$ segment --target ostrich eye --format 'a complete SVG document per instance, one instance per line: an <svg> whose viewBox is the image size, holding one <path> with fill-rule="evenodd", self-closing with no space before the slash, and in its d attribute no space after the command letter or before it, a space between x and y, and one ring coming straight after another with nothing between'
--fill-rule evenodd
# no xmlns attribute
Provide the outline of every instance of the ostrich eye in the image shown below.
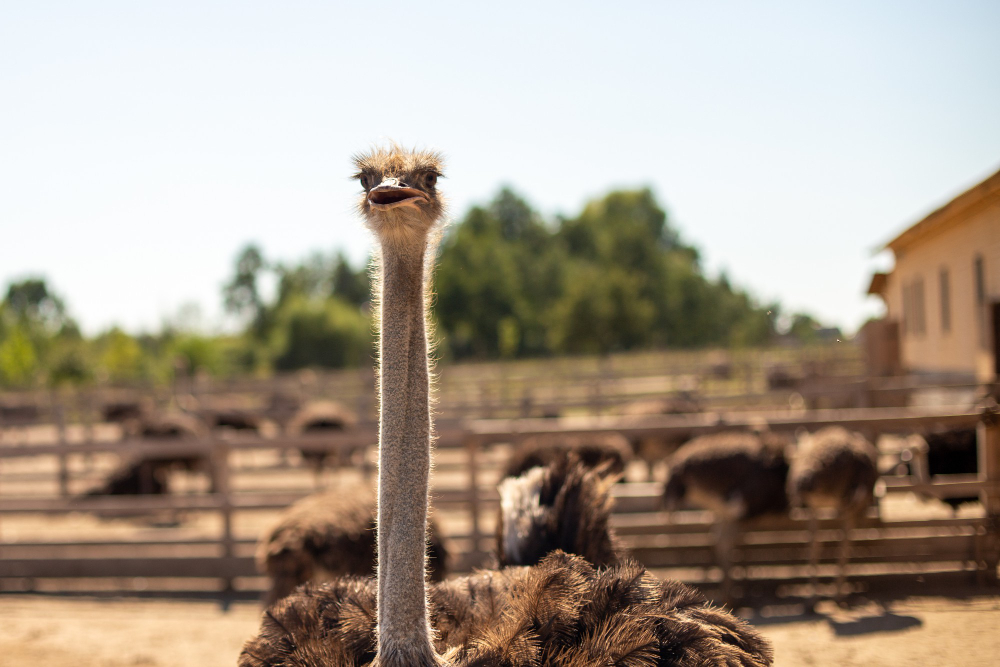
<svg viewBox="0 0 1000 667"><path fill-rule="evenodd" d="M424 181L427 187L434 187L436 183L437 179L437 175L432 172L427 172L424 176Z"/></svg>
<svg viewBox="0 0 1000 667"><path fill-rule="evenodd" d="M367 190L369 189L369 178L367 174L361 174L359 178L361 184L364 189Z"/></svg>

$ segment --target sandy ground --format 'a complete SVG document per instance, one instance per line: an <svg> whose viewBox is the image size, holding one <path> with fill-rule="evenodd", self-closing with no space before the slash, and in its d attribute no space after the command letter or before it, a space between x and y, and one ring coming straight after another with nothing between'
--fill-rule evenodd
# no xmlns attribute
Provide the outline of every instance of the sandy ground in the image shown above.
<svg viewBox="0 0 1000 667"><path fill-rule="evenodd" d="M256 630L260 611L255 603L239 602L224 610L219 602L121 599L108 600L12 595L0 596L0 663L6 667L122 667L131 666L168 667L194 665L201 667L234 666L243 641ZM1000 655L1000 595L965 598L910 598L892 603L888 609L872 603L843 612L831 604L821 605L817 615L757 619L756 624L775 646L777 667L835 666L839 667L940 666L994 667Z"/></svg>

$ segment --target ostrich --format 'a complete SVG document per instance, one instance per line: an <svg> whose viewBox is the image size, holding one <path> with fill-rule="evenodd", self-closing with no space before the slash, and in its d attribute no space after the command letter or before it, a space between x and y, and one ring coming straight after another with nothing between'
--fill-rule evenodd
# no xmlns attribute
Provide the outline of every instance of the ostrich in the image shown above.
<svg viewBox="0 0 1000 667"><path fill-rule="evenodd" d="M933 476L945 474L974 474L978 472L978 441L976 428L961 428L931 432L921 436L913 436L919 443L902 452L910 473L918 477L920 482L929 483ZM941 501L951 506L953 513L957 514L959 507L964 504L979 502L979 496L946 497Z"/></svg>
<svg viewBox="0 0 1000 667"><path fill-rule="evenodd" d="M549 553L557 550L582 556L592 565L598 567L617 564L621 559L621 552L609 523L613 502L610 491L619 476L613 472L614 460L606 460L593 465L573 451L563 449L544 466L533 467L518 476L508 476L499 484L500 508L497 524L497 560L499 566L537 564Z"/></svg>
<svg viewBox="0 0 1000 667"><path fill-rule="evenodd" d="M788 502L785 489L788 467L784 452L788 443L781 437L770 432L727 431L697 437L680 447L668 460L669 474L663 497L666 509L673 511L687 504L711 510L716 518L716 541L715 546L717 562L722 571L722 594L724 599L730 599L732 553L737 541L739 522L759 516L787 511Z"/></svg>
<svg viewBox="0 0 1000 667"><path fill-rule="evenodd" d="M316 400L308 403L296 412L285 426L285 433L290 436L300 436L310 434L319 434L343 431L357 424L357 418L338 402L325 400ZM313 469L318 486L323 469L330 458L336 458L339 463L351 458L361 450L356 449L348 452L333 452L322 446L307 446L300 447L300 453L304 461Z"/></svg>
<svg viewBox="0 0 1000 667"><path fill-rule="evenodd" d="M369 485L354 484L306 497L292 504L259 542L256 556L258 569L268 575L271 585L265 597L266 606L286 596L302 583L328 581L344 575L366 576L374 572L376 551L375 525L377 508L373 491ZM446 573L447 553L435 522L429 521L429 563L431 580L441 581Z"/></svg>
<svg viewBox="0 0 1000 667"><path fill-rule="evenodd" d="M623 405L619 412L626 416L675 415L701 413L704 409L704 404L694 391L682 390L661 398L645 399ZM692 437L690 433L681 433L673 436L643 436L634 438L631 443L635 455L646 463L647 479L651 481L654 476L654 467Z"/></svg>
<svg viewBox="0 0 1000 667"><path fill-rule="evenodd" d="M584 466L595 467L607 461L606 472L616 475L624 473L625 467L632 458L632 449L627 439L616 433L595 433L574 435L550 434L535 436L529 436L516 445L504 471L503 477L518 477L532 468L546 466L553 461L565 458L572 453Z"/></svg>
<svg viewBox="0 0 1000 667"><path fill-rule="evenodd" d="M212 430L225 429L248 432L261 433L273 427L271 421L261 413L262 411L248 406L245 401L241 401L236 397L211 397L200 400L192 397L194 408L193 412L197 413Z"/></svg>
<svg viewBox="0 0 1000 667"><path fill-rule="evenodd" d="M818 520L817 511L822 508L833 508L843 522L836 585L836 596L839 600L843 590L851 530L860 516L874 501L874 487L878 477L876 448L862 435L838 426L830 426L800 437L788 473L787 491L790 499L809 508L811 588L815 599L817 587L819 548L817 537Z"/></svg>
<svg viewBox="0 0 1000 667"><path fill-rule="evenodd" d="M125 399L110 401L104 404L101 409L101 416L103 421L108 422L113 422L124 423L139 419L153 411L152 402L149 398L136 398L132 399Z"/></svg>
<svg viewBox="0 0 1000 667"><path fill-rule="evenodd" d="M87 492L85 496L114 495L138 495L145 494L164 495L170 493L169 474L176 470L198 471L208 473L211 480L211 466L207 455L160 455L154 456L135 456L125 461L99 486ZM185 413L168 411L160 413L144 413L138 418L129 419L124 425L123 433L126 438L168 442L195 441L206 438L208 431L206 424L196 417Z"/></svg>
<svg viewBox="0 0 1000 667"><path fill-rule="evenodd" d="M437 154L391 148L356 157L364 193L359 206L379 245L380 375L379 503L377 527L378 559L376 580L345 577L320 586L307 585L265 611L259 635L246 644L239 660L242 667L283 666L376 665L380 667L417 667L473 665L634 664L653 665L766 665L771 663L771 648L751 627L725 612L709 606L695 591L675 582L659 583L633 562L597 571L581 557L554 551L533 567L509 567L429 586L425 583L425 544L432 434L429 401L429 365L425 318L430 264L444 203L435 188L442 166Z"/></svg>

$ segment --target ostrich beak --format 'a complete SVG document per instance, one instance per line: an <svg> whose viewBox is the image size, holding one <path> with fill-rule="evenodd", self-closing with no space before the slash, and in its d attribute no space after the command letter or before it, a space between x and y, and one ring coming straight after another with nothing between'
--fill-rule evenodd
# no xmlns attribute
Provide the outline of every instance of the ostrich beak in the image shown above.
<svg viewBox="0 0 1000 667"><path fill-rule="evenodd" d="M398 207L405 206L419 207L419 203L429 201L428 195L418 189L398 185L388 180L373 189L368 193L368 202L373 210L387 210Z"/></svg>

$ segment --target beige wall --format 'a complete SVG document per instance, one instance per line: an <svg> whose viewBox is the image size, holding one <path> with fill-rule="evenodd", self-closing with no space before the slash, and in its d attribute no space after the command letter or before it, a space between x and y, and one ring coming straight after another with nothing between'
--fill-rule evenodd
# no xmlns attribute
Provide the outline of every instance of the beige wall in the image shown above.
<svg viewBox="0 0 1000 667"><path fill-rule="evenodd" d="M975 373L979 379L987 380L993 377L993 359L989 305L993 301L1000 301L1000 201L994 200L991 204L968 215L965 220L947 225L947 229L921 239L897 254L895 268L889 277L885 296L890 317L901 322L901 354L903 366L910 371L929 371ZM906 319L904 311L904 287L911 286L923 279L924 331L914 330L913 315ZM977 254L983 256L987 306L980 319L975 307L974 259ZM949 277L951 322L950 331L942 331L940 271L947 267Z"/></svg>

